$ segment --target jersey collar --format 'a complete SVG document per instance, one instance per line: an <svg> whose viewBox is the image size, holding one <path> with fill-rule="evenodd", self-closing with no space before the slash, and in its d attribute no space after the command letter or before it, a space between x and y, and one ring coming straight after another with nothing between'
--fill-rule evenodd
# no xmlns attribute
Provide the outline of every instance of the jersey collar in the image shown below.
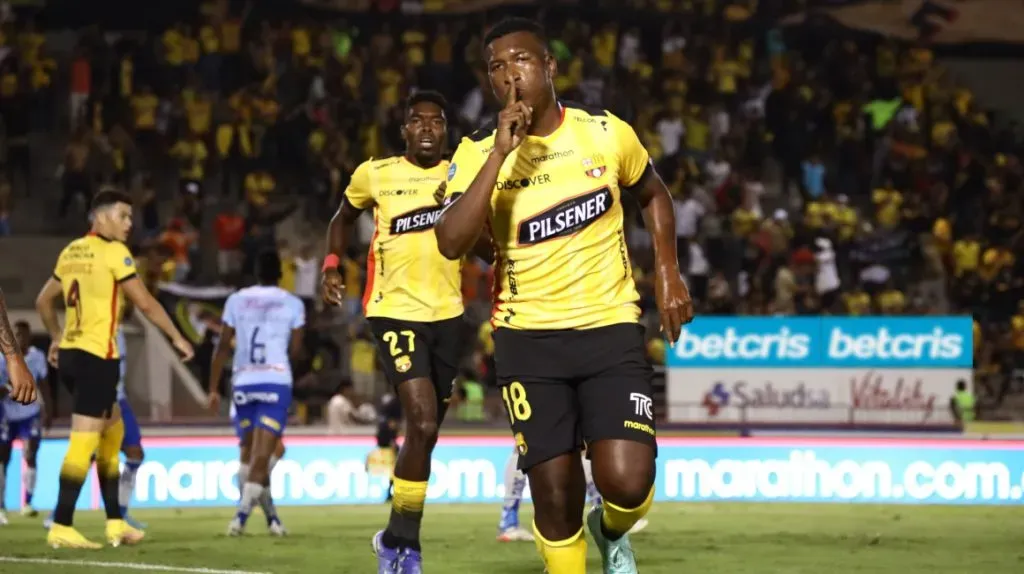
<svg viewBox="0 0 1024 574"><path fill-rule="evenodd" d="M109 242L113 241L111 239L104 236L93 231L91 231L86 234L88 236L96 237L105 241Z"/></svg>

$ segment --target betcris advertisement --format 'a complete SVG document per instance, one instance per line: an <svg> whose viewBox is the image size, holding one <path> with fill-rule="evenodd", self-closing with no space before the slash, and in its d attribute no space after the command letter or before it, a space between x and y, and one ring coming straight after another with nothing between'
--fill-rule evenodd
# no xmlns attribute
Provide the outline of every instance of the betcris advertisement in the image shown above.
<svg viewBox="0 0 1024 574"><path fill-rule="evenodd" d="M836 427L866 425L905 427L948 427L954 424L947 405L958 380L972 381L973 327L971 317L866 317L862 318L806 317L791 318L701 317L685 327L677 344L666 354L668 418L673 422L725 425L815 425Z"/></svg>
<svg viewBox="0 0 1024 574"><path fill-rule="evenodd" d="M1024 494L1024 443L1005 441L699 437L660 439L657 466L656 501L746 501L1020 505ZM145 441L146 461L140 469L133 508L227 507L236 504L239 494L236 481L238 451L235 441L224 438L161 438ZM278 505L376 504L385 500L388 479L366 474L365 457L375 445L371 437L299 437L286 439L287 452L272 474L272 493ZM427 500L436 503L499 503L504 493L503 470L512 449L512 440L490 437L443 437L434 453ZM47 440L39 453L38 483L33 503L39 508L52 508L56 498L59 467L67 445L65 440ZM22 469L13 463L8 474L6 504L18 509ZM92 476L79 500L79 509L103 507Z"/></svg>

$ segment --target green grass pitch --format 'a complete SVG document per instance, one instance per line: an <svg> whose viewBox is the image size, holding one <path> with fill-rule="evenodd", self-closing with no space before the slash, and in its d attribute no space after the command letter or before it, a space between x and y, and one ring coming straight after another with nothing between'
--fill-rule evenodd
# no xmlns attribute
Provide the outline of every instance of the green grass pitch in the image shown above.
<svg viewBox="0 0 1024 574"><path fill-rule="evenodd" d="M914 506L672 503L654 505L648 529L632 537L642 574L855 574L975 574L1019 574L1024 572L1024 507L928 507ZM162 572L304 574L336 573L373 574L376 566L369 546L370 536L386 522L388 507L374 506L280 508L281 516L291 534L284 540L267 536L261 514L254 515L247 535L236 540L223 535L232 513L231 508L140 511L135 516L150 524L146 540L139 546L87 551L54 551L46 546L40 520L11 515L11 524L0 528L0 573L17 574L137 571ZM423 527L425 570L432 574L540 574L542 567L532 543L498 543L494 539L498 505L428 505ZM75 525L89 538L102 540L102 514L95 512L81 512ZM598 554L591 543L588 572L601 572ZM528 525L531 510L525 509L522 518Z"/></svg>

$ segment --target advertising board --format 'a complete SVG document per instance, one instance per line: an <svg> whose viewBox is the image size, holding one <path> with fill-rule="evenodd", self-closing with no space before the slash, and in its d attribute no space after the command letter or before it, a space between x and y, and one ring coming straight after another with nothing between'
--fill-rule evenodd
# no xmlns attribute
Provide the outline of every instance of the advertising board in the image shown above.
<svg viewBox="0 0 1024 574"><path fill-rule="evenodd" d="M706 438L661 438L657 466L656 501L718 501L843 502L929 504L1020 504L1024 495L1024 443L1007 441L771 438ZM139 508L229 507L237 502L237 447L233 439L212 438L162 438L145 441L147 461L141 466L133 506ZM286 440L288 452L273 472L272 491L278 505L376 504L384 500L388 480L365 473L365 456L375 446L372 437L297 437ZM485 437L444 437L435 452L427 496L431 503L498 503L504 494L503 469L512 449L512 439ZM39 454L38 482L34 503L40 509L52 508L57 494L57 477L67 441L46 440ZM7 508L18 508L22 470L16 462L8 469ZM91 475L79 501L79 509L102 507L94 479Z"/></svg>
<svg viewBox="0 0 1024 574"><path fill-rule="evenodd" d="M679 340L666 356L668 417L671 422L730 424L778 424L791 423L833 425L879 424L884 425L947 426L954 424L947 404L958 380L970 381L973 356L972 322L969 317L834 318L830 317L769 318L701 317L685 327Z"/></svg>

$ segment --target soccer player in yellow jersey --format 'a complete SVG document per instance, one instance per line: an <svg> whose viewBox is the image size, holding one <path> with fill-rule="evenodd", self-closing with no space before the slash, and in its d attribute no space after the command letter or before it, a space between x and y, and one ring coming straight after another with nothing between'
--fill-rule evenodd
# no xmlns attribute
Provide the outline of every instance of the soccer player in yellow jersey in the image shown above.
<svg viewBox="0 0 1024 574"><path fill-rule="evenodd" d="M75 505L95 454L98 479L107 517L106 538L111 545L131 544L143 539L143 532L131 527L124 521L119 501L119 457L124 431L116 396L120 373L120 350L116 338L126 296L140 311L163 331L186 361L194 355L191 344L181 335L161 305L153 298L137 275L133 258L124 243L132 226L132 200L127 194L117 191L102 191L94 197L90 208L91 230L88 235L74 240L60 253L53 275L44 285L36 301L36 307L52 339L48 357L51 364L59 367L61 378L72 394L73 408L68 450L61 467L58 500L46 542L55 548L95 549L102 546L88 540L72 526ZM60 327L54 303L58 297L62 298L66 311L64 329Z"/></svg>
<svg viewBox="0 0 1024 574"><path fill-rule="evenodd" d="M388 525L372 539L379 563L379 572L420 573L420 527L430 471L431 454L449 401L462 352L464 332L460 261L448 261L439 252L432 228L442 208L434 193L443 183L449 164L441 159L446 137L445 101L439 93L421 90L408 99L402 133L407 146L404 156L366 161L355 169L339 210L330 223L322 281L324 300L331 305L343 303L344 281L338 267L345 252L345 241L361 211L372 208L377 222L367 261L364 309L378 345L378 359L391 385L396 389L406 421L406 434L395 465L392 509Z"/></svg>
<svg viewBox="0 0 1024 574"><path fill-rule="evenodd" d="M601 553L606 573L627 574L638 571L627 533L650 509L654 491L656 444L652 400L652 369L646 358L644 336L623 226L622 196L628 191L638 200L654 243L657 304L665 336L674 341L693 314L691 300L677 264L672 198L633 129L613 114L557 100L552 83L558 69L540 27L530 20L512 19L500 22L485 35L485 58L493 91L503 106L495 130L481 131L461 141L449 168L444 210L435 227L439 250L453 260L469 252L487 227L494 244L497 294L493 313L496 372L520 455L519 466L528 474L534 503L534 534L549 574L584 574L587 547L583 536L584 476L579 453L585 443L591 460L594 481L604 502L587 515L587 525Z"/></svg>
<svg viewBox="0 0 1024 574"><path fill-rule="evenodd" d="M16 336L10 324L7 311L6 301L2 290L0 290L0 351L6 361L10 388L0 389L0 397L5 392L9 393L10 398L22 404L30 404L36 400L36 383L26 363Z"/></svg>

